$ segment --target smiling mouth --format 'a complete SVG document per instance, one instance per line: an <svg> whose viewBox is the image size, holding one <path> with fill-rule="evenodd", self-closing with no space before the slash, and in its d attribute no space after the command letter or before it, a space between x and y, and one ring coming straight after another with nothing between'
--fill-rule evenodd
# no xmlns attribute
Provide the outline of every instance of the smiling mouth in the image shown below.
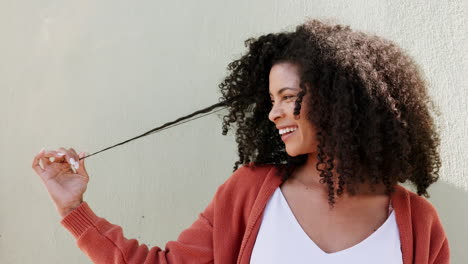
<svg viewBox="0 0 468 264"><path fill-rule="evenodd" d="M284 141L293 135L297 129L297 127L293 128L291 128L281 129L279 132L281 136L281 139Z"/></svg>
<svg viewBox="0 0 468 264"><path fill-rule="evenodd" d="M297 127L289 127L285 128L279 129L279 131L278 131L280 135L282 135L288 133L293 132L299 128Z"/></svg>
<svg viewBox="0 0 468 264"><path fill-rule="evenodd" d="M284 142L294 134L295 134L295 131L291 131L293 132L288 132L282 135L281 134L281 138L283 141Z"/></svg>

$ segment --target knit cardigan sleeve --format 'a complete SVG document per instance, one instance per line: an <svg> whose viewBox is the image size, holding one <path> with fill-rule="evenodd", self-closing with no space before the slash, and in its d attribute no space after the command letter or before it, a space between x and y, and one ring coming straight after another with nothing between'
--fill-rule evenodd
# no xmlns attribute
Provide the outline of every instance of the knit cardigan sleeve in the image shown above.
<svg viewBox="0 0 468 264"><path fill-rule="evenodd" d="M122 228L120 226L110 223L105 219L97 216L91 209L87 203L83 202L80 206L71 212L62 219L61 224L76 238L78 247L95 263L107 264L140 263L150 264L163 263L208 263L213 262L212 220L213 214L213 202L211 202L194 223L180 234L177 240L168 242L164 250L156 246L149 249L144 243L140 245L138 241L134 239L128 239L124 237Z"/></svg>
<svg viewBox="0 0 468 264"><path fill-rule="evenodd" d="M246 229L252 226L247 227L247 223L250 218L250 213L259 193L264 193L261 188L271 167L267 166L259 166L255 168L244 166L237 170L222 184L218 187L212 200L194 223L188 228L181 232L177 240L168 242L164 249L157 247L148 248L145 244L140 245L137 240L125 238L121 227L111 223L95 214L90 207L88 203L84 202L77 208L64 217L60 223L76 238L78 247L95 263L99 264L134 263L143 264L204 263L235 263L239 253Z"/></svg>

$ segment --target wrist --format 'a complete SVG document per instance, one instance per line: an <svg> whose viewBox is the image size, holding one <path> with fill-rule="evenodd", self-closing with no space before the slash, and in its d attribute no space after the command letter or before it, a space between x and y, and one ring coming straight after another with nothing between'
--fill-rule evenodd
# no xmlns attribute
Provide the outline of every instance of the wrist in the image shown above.
<svg viewBox="0 0 468 264"><path fill-rule="evenodd" d="M81 201L77 203L72 206L69 206L69 207L58 210L61 217L63 218L67 215L73 211L81 205L83 201Z"/></svg>

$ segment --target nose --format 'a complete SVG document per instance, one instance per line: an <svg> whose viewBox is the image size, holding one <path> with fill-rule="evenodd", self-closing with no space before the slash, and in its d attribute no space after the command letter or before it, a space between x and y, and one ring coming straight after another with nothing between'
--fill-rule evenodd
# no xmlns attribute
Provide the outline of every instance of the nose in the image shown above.
<svg viewBox="0 0 468 264"><path fill-rule="evenodd" d="M270 121L273 121L271 122L275 123L277 119L284 116L284 112L282 108L282 107L279 106L281 105L273 104L268 116Z"/></svg>

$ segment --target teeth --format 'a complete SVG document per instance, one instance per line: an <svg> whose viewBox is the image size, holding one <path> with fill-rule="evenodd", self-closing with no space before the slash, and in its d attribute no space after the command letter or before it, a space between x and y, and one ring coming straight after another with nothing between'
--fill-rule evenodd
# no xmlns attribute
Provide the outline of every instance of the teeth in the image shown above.
<svg viewBox="0 0 468 264"><path fill-rule="evenodd" d="M293 131L297 130L297 127L292 128L292 127L290 128L280 129L279 132L280 135L282 135L289 132L293 132Z"/></svg>

